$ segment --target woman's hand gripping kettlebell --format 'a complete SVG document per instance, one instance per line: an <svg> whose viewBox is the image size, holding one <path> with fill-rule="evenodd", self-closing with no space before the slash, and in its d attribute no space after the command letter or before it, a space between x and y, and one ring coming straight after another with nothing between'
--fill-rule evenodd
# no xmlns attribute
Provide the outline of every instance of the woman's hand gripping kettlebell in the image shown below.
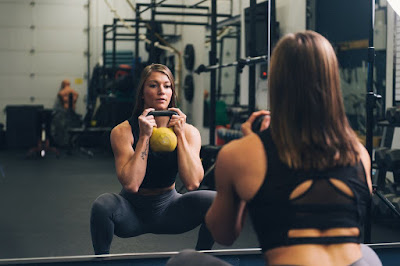
<svg viewBox="0 0 400 266"><path fill-rule="evenodd" d="M143 111L143 113L138 117L138 121L140 130L140 134L143 135L151 137L153 130L154 127L158 127L157 126L154 116L150 115L149 113L154 111L156 109L152 108L148 108Z"/></svg>
<svg viewBox="0 0 400 266"><path fill-rule="evenodd" d="M270 111L265 110L261 110L259 111L253 112L247 120L247 121L242 124L241 126L241 130L244 136L248 135L252 133L261 131L269 127L271 118L270 115Z"/></svg>
<svg viewBox="0 0 400 266"><path fill-rule="evenodd" d="M169 108L169 111L174 112L174 115L172 115L170 120L168 124L168 127L172 127L175 133L178 137L184 137L185 132L186 116L179 108Z"/></svg>
<svg viewBox="0 0 400 266"><path fill-rule="evenodd" d="M170 152L174 151L177 145L177 137L172 127L159 127L155 126L153 129L152 134L150 138L150 147L152 151L157 152ZM172 116L177 114L177 112L168 110L166 111L152 111L147 114L147 116Z"/></svg>

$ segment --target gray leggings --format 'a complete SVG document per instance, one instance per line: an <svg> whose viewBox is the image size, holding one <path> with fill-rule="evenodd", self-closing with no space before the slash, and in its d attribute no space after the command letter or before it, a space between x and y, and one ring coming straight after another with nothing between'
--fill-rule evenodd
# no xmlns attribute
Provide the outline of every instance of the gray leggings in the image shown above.
<svg viewBox="0 0 400 266"><path fill-rule="evenodd" d="M197 243L196 250L212 248L214 241L204 222L205 215L211 204L216 194L216 191L202 190L192 191L184 194L180 194L174 189L160 195L150 196L146 196L135 194L122 193L118 194L112 193L106 193L99 196L94 202L92 206L90 222L92 242L95 254L109 254L114 233L117 237L126 238L132 237L147 233L162 234L177 234L189 231L201 225Z"/></svg>
<svg viewBox="0 0 400 266"><path fill-rule="evenodd" d="M185 265L198 266L230 266L232 265L221 259L216 257L209 254L203 253L187 249L189 250L184 250L169 259L166 265L169 266L181 266ZM349 266L383 266L379 258L375 252L368 246L364 244L361 244L362 257L358 260ZM260 256L260 260L262 259Z"/></svg>
<svg viewBox="0 0 400 266"><path fill-rule="evenodd" d="M351 265L352 266L367 266L371 265L376 266L382 266L382 264L379 258L375 252L368 246L364 244L361 244L361 247L362 257Z"/></svg>

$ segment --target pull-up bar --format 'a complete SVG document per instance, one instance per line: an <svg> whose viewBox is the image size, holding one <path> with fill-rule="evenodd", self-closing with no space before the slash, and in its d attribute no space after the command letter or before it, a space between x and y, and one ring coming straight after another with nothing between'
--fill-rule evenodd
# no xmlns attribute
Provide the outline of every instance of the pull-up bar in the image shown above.
<svg viewBox="0 0 400 266"><path fill-rule="evenodd" d="M147 7L142 10L139 11L139 15L150 9L154 7L155 8L164 8L185 9L190 9L205 10L209 11L209 7L203 6L198 6L199 3L190 6L188 5L165 4L161 3L166 1L165 0L155 4L138 3L137 5L139 9L143 6ZM157 15L163 15L184 16L203 16L210 17L213 15L206 13L199 13L177 12L164 12L154 11L156 16ZM231 17L231 14L216 14L216 16L221 17Z"/></svg>
<svg viewBox="0 0 400 266"><path fill-rule="evenodd" d="M162 3L166 1L167 0L161 0L160 2L155 4L156 5L152 4L147 4L148 7L140 12L141 13L142 13L152 8L152 7L156 7L161 5ZM138 6L139 6L143 4L139 4Z"/></svg>
<svg viewBox="0 0 400 266"><path fill-rule="evenodd" d="M159 3L155 5L143 3L138 3L138 6L145 6L147 7L139 12L142 13L148 10L154 6L155 7L172 8L177 8L192 9L196 9L209 10L209 8L204 6L199 6L191 5L193 6L184 5L166 4L161 4Z"/></svg>
<svg viewBox="0 0 400 266"><path fill-rule="evenodd" d="M262 62L268 62L268 55L261 55L263 56L251 57L247 57L243 59L238 59L240 60L231 63L223 64L219 64L207 66L201 65L195 70L195 73L200 74L203 72L208 72L212 70L217 69L234 66L238 66L240 70L245 66L248 65L256 64Z"/></svg>

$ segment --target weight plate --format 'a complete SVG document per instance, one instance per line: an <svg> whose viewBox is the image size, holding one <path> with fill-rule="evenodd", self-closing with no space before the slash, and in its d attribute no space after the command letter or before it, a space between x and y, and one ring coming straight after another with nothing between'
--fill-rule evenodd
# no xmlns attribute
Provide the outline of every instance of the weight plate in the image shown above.
<svg viewBox="0 0 400 266"><path fill-rule="evenodd" d="M185 99L190 102L193 100L194 92L194 84L193 77L192 75L188 75L185 77L184 84L184 91Z"/></svg>
<svg viewBox="0 0 400 266"><path fill-rule="evenodd" d="M194 47L192 44L188 44L185 46L184 55L184 60L185 66L187 70L192 71L194 66L195 54Z"/></svg>

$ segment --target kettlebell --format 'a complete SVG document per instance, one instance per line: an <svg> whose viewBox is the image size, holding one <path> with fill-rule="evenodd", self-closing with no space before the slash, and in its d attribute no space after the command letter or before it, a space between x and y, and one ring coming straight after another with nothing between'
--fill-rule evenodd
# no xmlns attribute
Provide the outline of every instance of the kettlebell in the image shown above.
<svg viewBox="0 0 400 266"><path fill-rule="evenodd" d="M153 131L151 136L150 139L150 146L153 152L170 152L174 151L177 145L177 138L172 128L162 127L156 128L158 127L153 127ZM168 116L177 115L177 112L168 110L164 111L152 111L148 113L148 115L159 116Z"/></svg>
<svg viewBox="0 0 400 266"><path fill-rule="evenodd" d="M266 115L261 115L257 117L252 124L252 131L255 132L259 132L261 129L261 125Z"/></svg>

